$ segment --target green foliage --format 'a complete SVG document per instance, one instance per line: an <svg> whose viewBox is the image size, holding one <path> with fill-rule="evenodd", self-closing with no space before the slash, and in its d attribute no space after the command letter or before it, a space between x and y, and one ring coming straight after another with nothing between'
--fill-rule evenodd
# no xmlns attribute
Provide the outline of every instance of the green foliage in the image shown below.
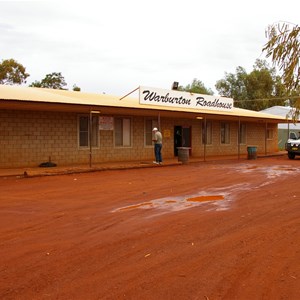
<svg viewBox="0 0 300 300"><path fill-rule="evenodd" d="M0 84L7 84L9 85L26 83L26 78L30 76L26 71L25 67L24 66L13 59L10 59L6 60L2 60L2 62L0 65Z"/></svg>
<svg viewBox="0 0 300 300"><path fill-rule="evenodd" d="M225 72L225 78L218 81L217 82L215 87L221 96L232 98L237 100L238 99L247 99L246 82L247 73L246 73L245 69L240 66L236 68L236 74L229 73Z"/></svg>
<svg viewBox="0 0 300 300"><path fill-rule="evenodd" d="M276 75L276 72L274 68L270 68L265 60L257 59L253 67L253 70L248 74L245 69L240 66L236 68L236 74L229 73L225 73L225 78L217 81L216 86L217 91L223 96L233 98L235 101L235 106L237 107L254 110L258 111L275 105L283 105L286 98L284 98L287 94L284 86L281 81L280 77Z"/></svg>
<svg viewBox="0 0 300 300"><path fill-rule="evenodd" d="M41 88L42 86L41 82L37 81L35 81L28 86L30 87L36 87Z"/></svg>
<svg viewBox="0 0 300 300"><path fill-rule="evenodd" d="M194 93L200 94L213 95L213 91L209 88L206 88L202 81L195 79L194 79L190 85L189 83L186 87L180 86L179 85L178 90Z"/></svg>
<svg viewBox="0 0 300 300"><path fill-rule="evenodd" d="M266 53L266 57L271 57L272 61L275 65L279 66L279 70L282 71L282 76L284 85L289 95L299 95L300 89L299 85L300 77L300 64L299 60L300 56L300 26L293 24L293 25L282 22L279 22L269 26L266 31L266 35L269 40L265 45L263 49ZM295 122L299 116L300 104L300 97L297 98L293 97L292 105L294 105L296 109L292 117Z"/></svg>
<svg viewBox="0 0 300 300"><path fill-rule="evenodd" d="M297 25L291 28L289 24L279 22L269 26L266 31L266 35L269 40L266 44L262 50L266 52L266 56L271 58L274 64L279 66L279 68L283 73L283 77L284 83L288 90L293 90L299 86L300 74L300 67L299 63L300 51L300 27Z"/></svg>
<svg viewBox="0 0 300 300"><path fill-rule="evenodd" d="M45 88L56 89L65 89L63 88L66 84L65 80L64 78L60 72L58 73L54 72L46 75L45 78L40 81L36 81L29 85L31 87Z"/></svg>
<svg viewBox="0 0 300 300"><path fill-rule="evenodd" d="M81 91L81 88L79 87L75 84L73 86L73 91Z"/></svg>

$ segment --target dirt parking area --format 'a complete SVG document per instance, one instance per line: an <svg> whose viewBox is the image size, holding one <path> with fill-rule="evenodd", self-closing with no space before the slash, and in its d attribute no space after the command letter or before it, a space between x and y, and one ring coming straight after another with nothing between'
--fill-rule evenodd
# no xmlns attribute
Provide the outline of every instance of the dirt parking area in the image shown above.
<svg viewBox="0 0 300 300"><path fill-rule="evenodd" d="M298 177L300 173L300 159L288 160L287 156L250 160L231 160L142 169L119 170L45 177L23 178L0 178L0 299L184 299L201 299L205 300L226 299L300 299L300 195Z"/></svg>

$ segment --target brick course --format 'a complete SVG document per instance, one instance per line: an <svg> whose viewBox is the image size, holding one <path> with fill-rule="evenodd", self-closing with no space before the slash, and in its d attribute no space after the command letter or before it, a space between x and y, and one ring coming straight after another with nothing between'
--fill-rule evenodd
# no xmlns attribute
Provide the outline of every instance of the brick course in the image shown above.
<svg viewBox="0 0 300 300"><path fill-rule="evenodd" d="M78 113L54 112L28 111L0 110L0 168L23 167L33 167L49 160L61 165L85 164L89 162L89 148L81 149L78 145ZM144 131L144 124L145 118L141 116L131 117L131 147L114 147L114 131L99 131L99 147L92 149L93 162L121 161L132 160L154 160L153 146L145 146ZM170 131L170 137L163 137L163 158L174 158L174 126L191 126L192 156L199 157L204 156L204 146L202 142L202 120L161 118L161 132ZM247 154L247 145L253 145L257 146L258 153L264 153L266 143L268 152L278 152L277 139L277 124L268 124L268 128L273 130L273 138L265 141L265 123L249 122L246 126L247 137L245 145L240 145L241 154ZM230 123L230 143L226 145L220 143L220 121L214 120L212 124L212 145L206 145L206 155L228 155L237 154L238 150L237 134L238 122L232 121L225 121Z"/></svg>

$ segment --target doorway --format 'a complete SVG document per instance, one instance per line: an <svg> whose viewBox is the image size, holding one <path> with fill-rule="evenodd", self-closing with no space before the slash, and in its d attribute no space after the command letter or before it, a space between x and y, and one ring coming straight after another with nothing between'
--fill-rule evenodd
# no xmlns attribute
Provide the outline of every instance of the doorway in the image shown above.
<svg viewBox="0 0 300 300"><path fill-rule="evenodd" d="M178 156L178 147L191 147L191 126L174 126L174 156ZM190 148L189 153L191 156L191 150Z"/></svg>

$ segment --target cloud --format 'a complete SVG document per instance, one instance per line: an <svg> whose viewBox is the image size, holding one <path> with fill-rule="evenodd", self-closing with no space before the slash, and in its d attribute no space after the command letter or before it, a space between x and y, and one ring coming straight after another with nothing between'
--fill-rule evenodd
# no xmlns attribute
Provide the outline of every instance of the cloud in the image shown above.
<svg viewBox="0 0 300 300"><path fill-rule="evenodd" d="M235 72L236 66L242 66L250 72L256 58L264 58L261 52L265 41L265 30L268 25L281 19L293 22L298 20L298 1L291 0L287 6L278 0L254 1L245 3L235 0L222 1L212 0L204 3L196 0L177 1L173 0L144 2L133 0L87 1L0 1L0 31L1 59L13 58L24 65L30 74L29 83L43 78L48 73L61 72L70 88L76 83L85 92L104 92L119 95L125 94L139 85L147 85L162 88L170 88L173 81L179 81L181 85L187 85L195 78L202 81L206 86L213 89L216 81L223 78L225 72Z"/></svg>

